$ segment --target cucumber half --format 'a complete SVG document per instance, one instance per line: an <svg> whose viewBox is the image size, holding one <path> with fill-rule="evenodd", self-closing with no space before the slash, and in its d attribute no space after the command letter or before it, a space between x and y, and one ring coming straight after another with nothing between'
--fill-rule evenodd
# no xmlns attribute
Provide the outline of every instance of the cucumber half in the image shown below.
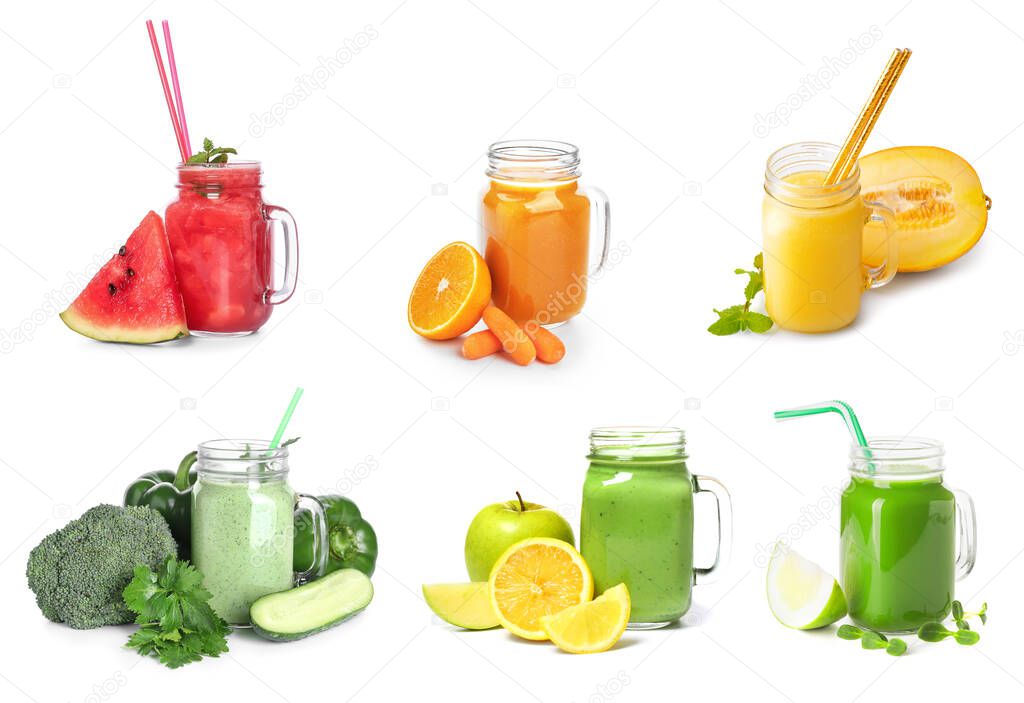
<svg viewBox="0 0 1024 703"><path fill-rule="evenodd" d="M261 597L250 606L250 616L254 631L264 638L275 641L292 641L327 630L347 620L367 607L373 596L373 588L369 577L356 569L342 569L299 587Z"/></svg>

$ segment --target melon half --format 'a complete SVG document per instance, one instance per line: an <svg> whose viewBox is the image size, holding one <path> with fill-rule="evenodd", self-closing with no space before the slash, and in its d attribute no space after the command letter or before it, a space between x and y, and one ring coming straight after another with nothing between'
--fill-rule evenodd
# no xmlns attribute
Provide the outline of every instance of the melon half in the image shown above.
<svg viewBox="0 0 1024 703"><path fill-rule="evenodd" d="M99 271L75 300L60 316L67 326L78 333L97 340L140 344L167 341L188 335L184 306L176 280L169 246L162 220L155 212L150 211L120 249Z"/></svg>
<svg viewBox="0 0 1024 703"><path fill-rule="evenodd" d="M978 175L968 162L953 152L937 147L920 146L891 148L865 155L859 160L862 197L867 202L879 203L894 211L898 232L898 270L902 272L931 270L952 262L970 250L978 241L986 228L988 211L991 202L984 193ZM874 264L885 249L884 231L879 223L872 223L865 229L865 260Z"/></svg>

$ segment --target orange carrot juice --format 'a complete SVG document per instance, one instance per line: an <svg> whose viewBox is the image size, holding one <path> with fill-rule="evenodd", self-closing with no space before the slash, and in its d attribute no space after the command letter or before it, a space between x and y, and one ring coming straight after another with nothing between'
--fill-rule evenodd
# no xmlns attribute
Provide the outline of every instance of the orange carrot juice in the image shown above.
<svg viewBox="0 0 1024 703"><path fill-rule="evenodd" d="M839 329L853 322L859 312L861 295L866 289L886 284L897 270L894 251L875 269L865 262L863 242L865 225L873 219L886 223L890 241L895 243L892 213L881 206L865 203L860 196L859 171L837 185L823 185L835 148L821 143L806 143L784 148L769 159L762 213L765 300L768 313L780 328L802 332L825 332Z"/></svg>
<svg viewBox="0 0 1024 703"><path fill-rule="evenodd" d="M578 153L573 146L554 142L503 142L490 147L489 184L482 201L483 250L492 277L492 298L494 305L520 323L535 320L544 325L559 324L578 314L583 307L587 292L587 280L590 275L591 211L596 199L602 224L593 229L607 237L606 202L598 191L594 199L578 183Z"/></svg>

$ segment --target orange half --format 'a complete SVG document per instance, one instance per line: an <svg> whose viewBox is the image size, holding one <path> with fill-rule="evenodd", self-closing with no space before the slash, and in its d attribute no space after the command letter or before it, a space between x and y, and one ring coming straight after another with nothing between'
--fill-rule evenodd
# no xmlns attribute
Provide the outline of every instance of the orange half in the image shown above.
<svg viewBox="0 0 1024 703"><path fill-rule="evenodd" d="M491 297L491 277L484 259L475 248L464 242L455 242L445 246L430 259L421 272L414 285L408 303L408 322L413 331L427 339L442 340L458 337L473 328L479 321Z"/></svg>

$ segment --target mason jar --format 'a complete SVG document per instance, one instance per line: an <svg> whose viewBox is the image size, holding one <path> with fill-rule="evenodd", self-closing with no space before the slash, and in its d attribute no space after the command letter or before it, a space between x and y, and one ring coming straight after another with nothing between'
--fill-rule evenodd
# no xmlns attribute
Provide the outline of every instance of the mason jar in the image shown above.
<svg viewBox="0 0 1024 703"><path fill-rule="evenodd" d="M783 147L769 157L765 171L762 225L765 304L771 319L781 328L801 332L828 332L847 326L858 316L863 291L887 284L897 271L898 242L894 213L882 204L865 202L861 196L859 168L855 168L849 177L834 185L822 185L839 147L821 142L803 142ZM867 247L863 244L868 226L884 234Z"/></svg>
<svg viewBox="0 0 1024 703"><path fill-rule="evenodd" d="M944 620L951 610L955 581L965 577L974 566L976 555L976 524L973 503L968 493L950 489L944 484L943 445L937 440L913 437L880 437L869 440L867 447L852 445L850 453L850 480L841 497L840 556L841 585L848 602L850 618L859 626L877 631L898 633L916 631L924 622Z"/></svg>
<svg viewBox="0 0 1024 703"><path fill-rule="evenodd" d="M723 484L709 477L691 475L687 467L684 434L681 429L650 427L609 427L593 429L590 435L590 462L584 483L580 533L581 553L592 571L596 594L625 582L631 599L630 629L651 629L665 626L681 618L690 609L693 584L708 582L726 564L731 543L731 501ZM707 567L694 566L694 494L708 492L716 503L716 544L714 561Z"/></svg>
<svg viewBox="0 0 1024 703"><path fill-rule="evenodd" d="M315 497L296 493L288 483L288 446L270 449L270 443L262 440L214 440L198 446L197 480L192 493L192 552L194 563L204 576L204 585L211 594L210 606L230 625L246 625L250 622L249 609L254 601L267 594L287 590L320 572L326 563L326 519L322 505ZM294 524L296 511L309 511L314 529L314 562L306 572L297 573L293 570Z"/></svg>
<svg viewBox="0 0 1024 703"><path fill-rule="evenodd" d="M269 319L273 306L287 301L294 291L297 278L298 246L295 221L286 209L263 203L260 162L236 161L223 164L183 164L178 166L178 198L166 208L165 226L190 333L209 336L239 336L255 332ZM274 289L274 249L272 233L276 223L283 231L284 277L281 289Z"/></svg>
<svg viewBox="0 0 1024 703"><path fill-rule="evenodd" d="M563 142L543 140L515 140L493 143L488 150L487 185L482 196L481 213L481 247L491 275L493 304L519 323L533 321L545 326L561 324L578 314L584 306L590 278L599 273L607 256L610 236L608 199L600 189L582 187L579 150L576 146Z"/></svg>

